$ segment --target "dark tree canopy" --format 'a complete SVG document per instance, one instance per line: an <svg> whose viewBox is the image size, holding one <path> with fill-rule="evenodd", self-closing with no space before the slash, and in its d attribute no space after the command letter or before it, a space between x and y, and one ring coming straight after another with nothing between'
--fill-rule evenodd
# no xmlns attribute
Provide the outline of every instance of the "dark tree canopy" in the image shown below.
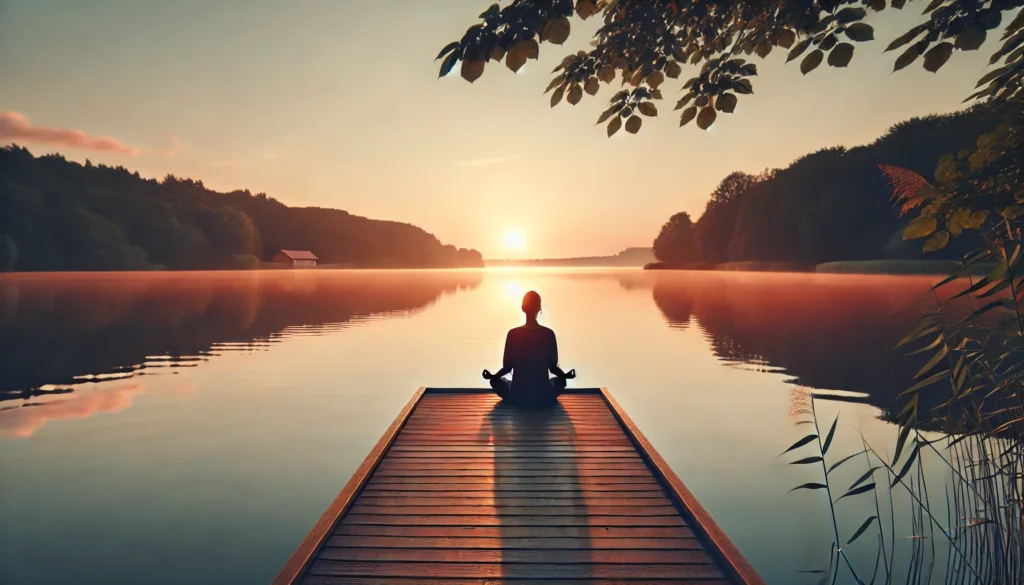
<svg viewBox="0 0 1024 585"><path fill-rule="evenodd" d="M687 212L681 212L673 215L670 219L662 228L654 242L653 247L654 254L657 259L668 264L677 265L692 262L696 259L693 222Z"/></svg>
<svg viewBox="0 0 1024 585"><path fill-rule="evenodd" d="M922 259L922 246L902 238L908 220L893 203L892 189L878 164L893 165L912 173L928 174L939 157L947 152L958 152L974 143L977 137L998 127L1004 115L1001 109L979 104L964 111L947 115L916 118L897 124L871 144L847 149L840 147L827 148L802 156L786 167L754 175L738 172L728 175L712 193L702 216L695 222L696 262L700 264L753 261L807 265L848 260ZM938 259L956 259L979 241L976 232L931 255Z"/></svg>
<svg viewBox="0 0 1024 585"><path fill-rule="evenodd" d="M694 239L697 257L703 262L722 263L729 261L728 245L733 233L733 229L740 207L742 195L751 187L761 181L771 178L773 171L766 171L758 176L742 172L733 172L726 176L712 193L703 213L695 224L694 231Z"/></svg>
<svg viewBox="0 0 1024 585"><path fill-rule="evenodd" d="M486 64L502 61L515 72L529 59L538 59L540 43L563 44L570 34L572 14L582 19L597 15L605 21L593 38L592 49L565 56L549 86L552 107L564 99L574 106L586 94L596 95L602 82L610 85L617 77L624 89L613 96L609 108L600 116L599 123L606 122L609 137L624 126L629 133L638 132L644 116L655 117L659 110L653 101L662 99L661 84L682 75L684 65L700 65L700 69L681 86L688 91L676 104L682 126L695 119L699 128L708 129L720 113L733 113L740 95L753 94L757 65L745 58L765 57L775 49L788 51L787 61L797 61L804 75L826 62L831 67L846 67L853 58L857 44L874 40L874 28L864 21L869 11L903 8L907 0L799 0L795 1L639 0L515 0L503 9L496 3L480 15L481 22L470 27L460 40L450 43L440 51L441 75L447 75L461 61L461 76L472 83L483 74ZM947 62L955 50L977 50L1002 22L1004 14L1024 6L1024 0L932 0L920 3L924 10L921 23L888 44L887 51L896 51L894 70L900 70L919 61L926 70L935 72ZM1019 12L1008 25L990 62L1001 65L981 78L978 92L969 98L1021 99L1024 76L1024 12Z"/></svg>
<svg viewBox="0 0 1024 585"><path fill-rule="evenodd" d="M34 156L26 149L15 146L0 148L0 266L1 271L254 268L281 249L312 250L325 263L345 263L360 267L446 267L483 265L480 252L443 245L434 235L408 224L363 218L338 209L289 207L262 193L254 195L248 191L216 192L206 188L201 181L168 176L162 181L146 179L121 167L73 163L58 155Z"/></svg>

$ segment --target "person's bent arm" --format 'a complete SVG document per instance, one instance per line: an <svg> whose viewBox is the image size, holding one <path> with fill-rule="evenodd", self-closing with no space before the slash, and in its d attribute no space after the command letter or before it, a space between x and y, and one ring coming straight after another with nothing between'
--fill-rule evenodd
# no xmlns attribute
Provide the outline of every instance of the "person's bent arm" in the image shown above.
<svg viewBox="0 0 1024 585"><path fill-rule="evenodd" d="M512 371L510 346L511 336L511 330L507 335L503 355L503 367L493 374L484 369L484 379L500 378L506 375Z"/></svg>
<svg viewBox="0 0 1024 585"><path fill-rule="evenodd" d="M556 338L552 331L550 346L549 363L549 371L556 376L563 379L570 379L575 377L575 373L573 369L568 373L564 372L558 365L558 354Z"/></svg>

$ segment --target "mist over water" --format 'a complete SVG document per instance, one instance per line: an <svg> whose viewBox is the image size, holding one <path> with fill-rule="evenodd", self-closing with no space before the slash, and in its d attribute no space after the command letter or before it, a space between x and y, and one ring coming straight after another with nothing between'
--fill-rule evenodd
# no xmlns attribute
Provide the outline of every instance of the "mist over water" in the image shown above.
<svg viewBox="0 0 1024 585"><path fill-rule="evenodd" d="M812 582L796 570L825 568L832 529L822 497L785 493L814 474L773 459L801 434L790 412L801 387L815 391L824 424L841 415L836 447L853 453L858 430L880 445L892 445L896 390L910 369L891 350L926 304L929 278L798 274L651 272L632 270L499 269L434 271L293 271L202 273L0 274L0 583L94 583L267 582L275 574L418 386L483 386L479 371L499 366L505 331L521 322L519 303L526 290L537 290L544 300L541 322L557 331L562 367L577 369L576 386L606 386L739 548L771 584ZM864 512L853 505L839 511L853 530ZM54 562L54 533L75 546L58 546L60 562Z"/></svg>

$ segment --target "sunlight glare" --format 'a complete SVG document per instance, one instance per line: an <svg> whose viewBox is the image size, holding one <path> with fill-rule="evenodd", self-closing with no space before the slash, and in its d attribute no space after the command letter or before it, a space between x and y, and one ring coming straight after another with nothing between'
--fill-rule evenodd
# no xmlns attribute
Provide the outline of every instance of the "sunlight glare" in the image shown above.
<svg viewBox="0 0 1024 585"><path fill-rule="evenodd" d="M506 296L511 300L517 303L521 301L523 296L525 293L521 285L516 281L509 281L505 287Z"/></svg>
<svg viewBox="0 0 1024 585"><path fill-rule="evenodd" d="M521 232L511 231L506 234L504 243L507 250L514 251L522 251L526 246L525 238Z"/></svg>

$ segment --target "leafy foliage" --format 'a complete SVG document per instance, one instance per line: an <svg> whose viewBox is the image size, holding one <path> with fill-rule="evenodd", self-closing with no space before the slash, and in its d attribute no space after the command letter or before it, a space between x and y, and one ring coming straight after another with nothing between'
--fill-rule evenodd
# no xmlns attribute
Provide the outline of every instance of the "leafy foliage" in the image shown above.
<svg viewBox="0 0 1024 585"><path fill-rule="evenodd" d="M479 252L443 245L432 235L414 226L357 217L341 210L314 208L291 208L263 194L253 195L247 191L220 193L207 189L202 182L170 176L159 182L118 167L79 165L54 154L36 158L26 149L15 146L0 149L0 268L6 271L81 270L254 268L281 249L310 249L326 263L350 263L360 266L478 266L483 263Z"/></svg>
<svg viewBox="0 0 1024 585"><path fill-rule="evenodd" d="M833 67L847 67L855 55L855 44L874 41L874 28L865 21L869 11L880 12L889 5L900 10L907 0L818 0L722 3L711 0L514 0L503 8L494 3L459 40L448 44L440 53L442 77L462 59L462 76L471 82L481 75L487 63L504 61L515 72L529 59L538 59L540 43L563 44L569 36L573 14L581 20L600 15L604 22L595 34L591 49L565 56L547 90L572 96L575 105L584 92L594 96L598 83L612 84L617 78L625 88L614 95L599 123L607 122L609 137L643 105L662 98L661 86L668 79L679 79L686 64L700 69L680 86L687 92L676 104L682 126L695 119L702 130L711 127L720 112L733 113L738 96L754 93L752 78L758 75L756 64L747 59L767 57L774 49L787 50L787 61L799 61L800 71L806 75L825 63ZM924 20L890 43L885 51L903 50L895 59L894 70L900 70L921 59L923 68L934 73L948 61L955 50L978 50L991 32L1002 24L1003 16L1024 5L1024 0L931 0L924 10ZM979 81L979 91L970 98L992 98L1002 101L1020 98L1024 67L1024 19L1019 11L1006 29L990 62L1002 64Z"/></svg>
<svg viewBox="0 0 1024 585"><path fill-rule="evenodd" d="M662 228L654 242L653 247L654 254L660 261L672 264L682 264L694 261L696 254L694 242L694 227L688 212L681 212L673 215L670 219Z"/></svg>
<svg viewBox="0 0 1024 585"><path fill-rule="evenodd" d="M928 173L941 155L950 150L958 151L974 143L978 135L997 127L1002 120L1001 109L978 105L962 113L913 119L899 124L870 145L848 149L830 148L804 156L783 169L767 170L755 176L737 171L725 177L712 193L704 211L695 224L696 262L711 264L750 261L789 262L809 265L830 261L920 258L921 248L901 237L907 224L906 203L899 198L897 210L893 208L891 188L878 165L896 165L916 171L902 175L911 181L905 189L915 190L923 180L918 173ZM979 236L961 238L947 249L927 255L956 259L980 242Z"/></svg>

